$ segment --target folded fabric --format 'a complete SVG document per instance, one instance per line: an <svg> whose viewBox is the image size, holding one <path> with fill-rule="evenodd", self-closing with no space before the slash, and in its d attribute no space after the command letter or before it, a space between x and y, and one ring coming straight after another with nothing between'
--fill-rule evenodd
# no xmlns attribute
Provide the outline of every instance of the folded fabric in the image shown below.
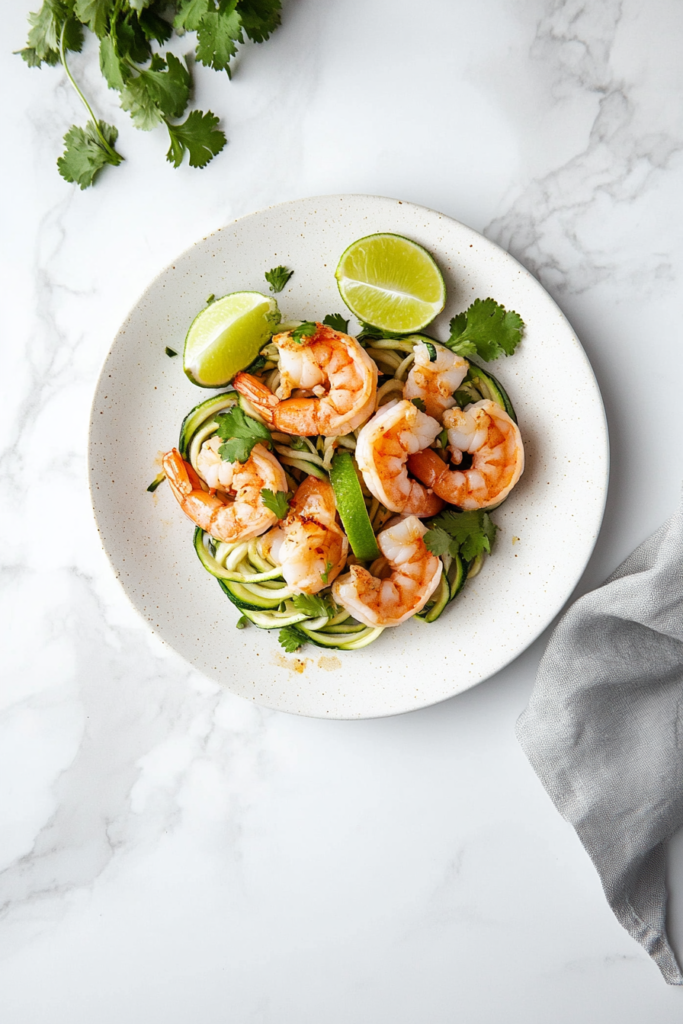
<svg viewBox="0 0 683 1024"><path fill-rule="evenodd" d="M668 984L683 985L683 976L666 934L665 842L683 824L683 507L619 567L603 586L577 600L560 621L547 646L528 707L518 721L517 736L529 760L559 811L574 827L599 873L608 902L622 926L650 953Z"/></svg>

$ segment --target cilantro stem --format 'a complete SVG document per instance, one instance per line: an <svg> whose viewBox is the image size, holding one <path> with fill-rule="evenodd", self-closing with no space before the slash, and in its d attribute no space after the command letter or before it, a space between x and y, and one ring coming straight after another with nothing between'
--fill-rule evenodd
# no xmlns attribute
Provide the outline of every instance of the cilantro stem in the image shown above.
<svg viewBox="0 0 683 1024"><path fill-rule="evenodd" d="M89 115L102 146L111 158L110 162L116 166L120 164L124 158L113 149L104 136L100 128L99 122L88 102L72 75L67 63L64 43L64 39L67 22L66 19L62 26L60 36L59 47L60 59L69 80L85 107Z"/></svg>

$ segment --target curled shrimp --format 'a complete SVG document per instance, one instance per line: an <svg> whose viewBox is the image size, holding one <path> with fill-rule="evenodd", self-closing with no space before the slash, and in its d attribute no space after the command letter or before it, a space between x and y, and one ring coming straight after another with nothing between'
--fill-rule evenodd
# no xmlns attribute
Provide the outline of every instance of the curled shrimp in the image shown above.
<svg viewBox="0 0 683 1024"><path fill-rule="evenodd" d="M409 400L386 403L359 433L355 452L357 462L368 490L391 511L424 517L436 514L443 506L443 501L420 481L410 478L408 472L409 456L429 446L441 431L441 426L436 420L423 413Z"/></svg>
<svg viewBox="0 0 683 1024"><path fill-rule="evenodd" d="M217 436L204 442L197 459L197 464L201 477L175 448L163 456L162 464L174 496L187 516L196 524L216 539L227 543L254 538L263 533L277 521L276 515L264 506L261 500L261 489L267 488L273 491L287 491L287 485L284 471L273 455L261 445L256 445L245 463L222 461L217 449L222 442ZM209 492L202 487L202 477L209 488Z"/></svg>
<svg viewBox="0 0 683 1024"><path fill-rule="evenodd" d="M460 386L468 371L469 365L465 359L436 342L432 342L428 345L421 341L414 345L414 361L407 378L402 397L411 400L418 397L424 401L426 414L440 421L444 412L456 404L452 394ZM436 354L436 358L431 360L430 346Z"/></svg>
<svg viewBox="0 0 683 1024"><path fill-rule="evenodd" d="M455 407L444 414L444 425L448 431L449 449L452 461L457 465L461 464L464 452L472 455L472 467L461 470L451 469L433 450L423 450L409 458L409 469L447 502L466 510L482 509L497 505L505 499L520 478L524 468L524 449L519 429L509 415L493 401L483 400L469 406L464 410Z"/></svg>
<svg viewBox="0 0 683 1024"><path fill-rule="evenodd" d="M333 490L330 483L309 475L299 486L290 504L289 512L285 519L261 539L260 547L263 554L282 567L282 574L292 590L302 593L315 594L334 580L345 566L349 541L336 520L336 504Z"/></svg>
<svg viewBox="0 0 683 1024"><path fill-rule="evenodd" d="M291 331L278 334L272 340L279 350L280 385L274 395L259 379L242 371L233 380L234 388L252 403L267 423L276 430L298 436L333 436L346 434L358 428L371 414L374 408L377 385L377 366L354 337L336 331L317 322L315 334L294 339ZM295 389L307 391L311 395L290 397Z"/></svg>
<svg viewBox="0 0 683 1024"><path fill-rule="evenodd" d="M359 565L352 565L348 573L336 580L332 588L335 601L366 626L377 627L397 626L422 609L437 587L441 578L442 566L440 559L428 550L423 539L427 529L416 516L409 516L381 532L377 537L378 545L391 570L391 574L383 579L372 576L369 571Z"/></svg>

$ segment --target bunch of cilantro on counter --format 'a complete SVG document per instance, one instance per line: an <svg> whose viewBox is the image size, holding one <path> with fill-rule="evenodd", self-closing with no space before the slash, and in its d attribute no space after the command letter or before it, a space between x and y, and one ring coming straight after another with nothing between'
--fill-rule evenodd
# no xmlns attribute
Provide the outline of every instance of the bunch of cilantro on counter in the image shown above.
<svg viewBox="0 0 683 1024"><path fill-rule="evenodd" d="M124 158L115 149L118 129L98 119L71 74L65 54L82 50L85 28L98 36L100 68L109 88L119 91L122 108L128 112L135 126L146 131L164 124L171 138L167 158L176 168L188 152L190 166L203 168L226 144L226 135L217 127L219 118L210 111L193 110L181 121L190 100L191 76L187 64L168 51L165 56L153 49L154 44L161 46L173 35L196 31L195 58L201 64L231 74L230 61L245 38L257 43L265 41L280 23L281 0L44 0L40 10L29 15L30 29L26 48L18 52L31 68L60 63L89 113L86 127L72 126L64 136L65 152L57 162L61 176L84 189L90 186L105 165L117 166Z"/></svg>

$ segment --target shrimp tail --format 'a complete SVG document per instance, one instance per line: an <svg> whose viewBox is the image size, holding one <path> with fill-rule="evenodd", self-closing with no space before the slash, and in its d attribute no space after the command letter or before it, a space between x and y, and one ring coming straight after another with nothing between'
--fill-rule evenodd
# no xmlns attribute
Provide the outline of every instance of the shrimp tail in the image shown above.
<svg viewBox="0 0 683 1024"><path fill-rule="evenodd" d="M216 497L203 490L200 479L192 466L182 458L178 450L174 448L163 456L162 466L174 496L187 516L204 530L210 531L215 516L224 504Z"/></svg>
<svg viewBox="0 0 683 1024"><path fill-rule="evenodd" d="M429 488L435 491L444 475L449 473L449 468L433 449L426 449L409 456L408 465L410 472Z"/></svg>
<svg viewBox="0 0 683 1024"><path fill-rule="evenodd" d="M274 413L280 403L279 399L260 381L256 377L244 372L239 372L232 381L233 387L245 398L252 403L270 426L274 424Z"/></svg>

